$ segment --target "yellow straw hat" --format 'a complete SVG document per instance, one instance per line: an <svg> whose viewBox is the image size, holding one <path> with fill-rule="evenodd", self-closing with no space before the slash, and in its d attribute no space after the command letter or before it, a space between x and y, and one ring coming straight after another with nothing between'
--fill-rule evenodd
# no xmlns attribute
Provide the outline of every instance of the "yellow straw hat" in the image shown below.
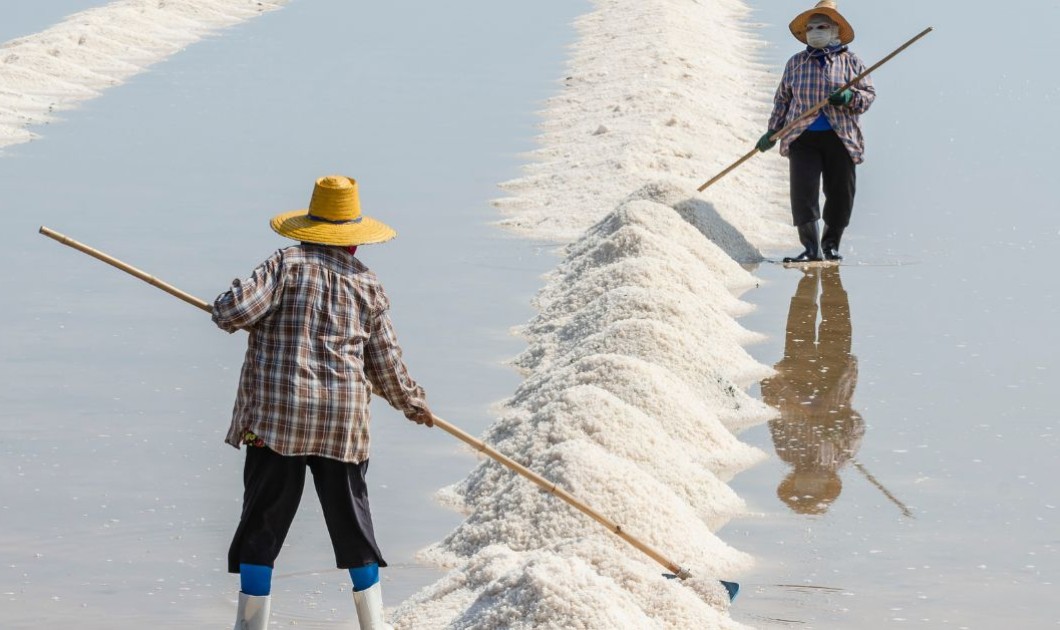
<svg viewBox="0 0 1060 630"><path fill-rule="evenodd" d="M806 32L808 20L815 14L825 15L834 21L839 27L839 39L842 44L847 44L853 41L855 36L854 30L847 20L838 12L836 0L821 0L814 8L799 14L789 25L789 29L795 38L803 43L807 43Z"/></svg>
<svg viewBox="0 0 1060 630"><path fill-rule="evenodd" d="M396 236L396 231L382 222L361 214L357 184L353 178L332 175L317 179L308 208L279 214L270 220L271 228L280 235L299 241L330 245L351 246L386 242Z"/></svg>

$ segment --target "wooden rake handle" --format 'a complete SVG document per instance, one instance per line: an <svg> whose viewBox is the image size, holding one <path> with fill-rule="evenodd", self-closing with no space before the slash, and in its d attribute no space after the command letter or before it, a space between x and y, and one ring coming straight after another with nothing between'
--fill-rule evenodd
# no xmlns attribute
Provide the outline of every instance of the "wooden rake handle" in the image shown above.
<svg viewBox="0 0 1060 630"><path fill-rule="evenodd" d="M625 532L622 527L594 510L562 488L501 453L481 440L475 438L451 424L435 416L432 421L438 427L500 463L511 470L532 481L546 491L561 499L604 526L613 533L653 559L676 576L683 579L690 577L691 573L666 557L654 548ZM182 300L207 312L212 312L211 307L205 302L111 256L41 225L40 233L61 243L82 252L130 274Z"/></svg>
<svg viewBox="0 0 1060 630"><path fill-rule="evenodd" d="M435 426L445 431L534 483L547 492L559 498L599 523L616 535L657 562L677 577L683 579L690 577L691 573L666 557L653 547L629 534L618 524L604 516L560 487L503 454L487 444L434 415L433 421Z"/></svg>
<svg viewBox="0 0 1060 630"><path fill-rule="evenodd" d="M853 86L914 43L934 30L933 27L928 27L882 59L865 70L832 92L841 92ZM770 140L775 142L785 136L802 121L818 112L829 103L827 96L801 114L780 130L771 136ZM703 191L750 159L759 152L756 147L696 189L699 193Z"/></svg>
<svg viewBox="0 0 1060 630"><path fill-rule="evenodd" d="M127 264L111 256L43 226L38 229L41 234L93 257L130 274L182 300L207 312L212 312L211 307L204 301L174 287L137 268Z"/></svg>

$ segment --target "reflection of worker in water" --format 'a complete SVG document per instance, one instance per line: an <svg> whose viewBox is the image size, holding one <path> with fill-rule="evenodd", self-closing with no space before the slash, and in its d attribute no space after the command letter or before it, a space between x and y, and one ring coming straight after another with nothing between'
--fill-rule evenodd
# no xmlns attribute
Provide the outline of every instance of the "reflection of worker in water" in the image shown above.
<svg viewBox="0 0 1060 630"><path fill-rule="evenodd" d="M857 359L850 354L852 333L847 295L841 283L838 267L806 269L791 301L787 325L784 358L774 366L778 374L760 383L764 401L781 412L781 417L769 423L775 448L779 457L792 466L791 473L778 485L777 496L796 512L803 514L823 514L840 494L843 485L837 471L855 456L864 433L864 420L850 406L857 379ZM818 328L818 284L821 321Z"/></svg>

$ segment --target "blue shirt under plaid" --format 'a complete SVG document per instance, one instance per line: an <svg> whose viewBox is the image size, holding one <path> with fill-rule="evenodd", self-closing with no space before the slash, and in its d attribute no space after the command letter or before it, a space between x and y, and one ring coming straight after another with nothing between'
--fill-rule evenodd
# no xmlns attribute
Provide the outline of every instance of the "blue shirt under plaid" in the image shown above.
<svg viewBox="0 0 1060 630"><path fill-rule="evenodd" d="M807 49L789 58L774 98L774 107L768 128L778 131L866 69L859 57L844 46L834 50ZM868 110L875 98L875 90L870 77L866 76L850 88L854 96L848 105L840 106L826 105L822 110L834 130L843 142L854 163L863 163L864 143L859 117ZM790 145L812 124L816 117L812 115L803 120L781 139L780 151L783 156L790 155Z"/></svg>

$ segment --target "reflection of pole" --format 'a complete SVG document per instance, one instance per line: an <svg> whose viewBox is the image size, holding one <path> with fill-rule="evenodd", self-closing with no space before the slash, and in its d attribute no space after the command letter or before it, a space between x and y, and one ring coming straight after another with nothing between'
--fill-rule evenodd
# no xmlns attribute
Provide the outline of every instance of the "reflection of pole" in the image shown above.
<svg viewBox="0 0 1060 630"><path fill-rule="evenodd" d="M853 464L867 479L870 483L876 487L901 510L904 516L911 518L915 518L909 507L907 506L885 487L857 460L853 460Z"/></svg>

